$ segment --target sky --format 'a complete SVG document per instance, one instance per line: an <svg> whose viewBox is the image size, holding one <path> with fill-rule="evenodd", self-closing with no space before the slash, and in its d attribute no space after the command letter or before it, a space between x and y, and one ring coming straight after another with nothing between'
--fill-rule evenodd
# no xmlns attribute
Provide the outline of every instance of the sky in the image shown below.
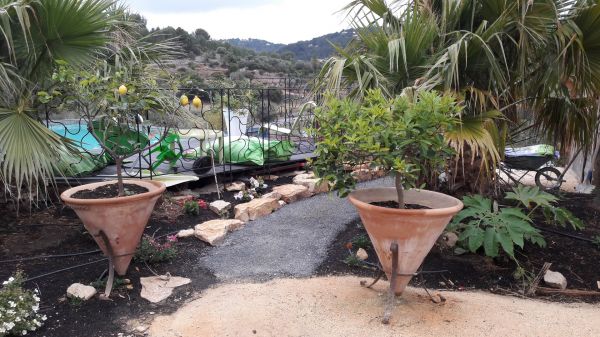
<svg viewBox="0 0 600 337"><path fill-rule="evenodd" d="M132 11L139 13L147 19L149 28L170 26L179 27L191 32L198 28L203 28L215 39L238 38L255 38L277 43L290 43L303 40L309 40L315 37L349 28L343 14L337 12L351 1L349 0L125 0Z"/></svg>

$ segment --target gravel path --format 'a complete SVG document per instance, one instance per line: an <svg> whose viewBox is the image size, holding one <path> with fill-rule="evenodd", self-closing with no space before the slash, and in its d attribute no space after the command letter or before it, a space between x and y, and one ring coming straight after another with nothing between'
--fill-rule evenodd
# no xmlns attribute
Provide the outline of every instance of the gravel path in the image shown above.
<svg viewBox="0 0 600 337"><path fill-rule="evenodd" d="M211 250L200 258L201 265L211 270L220 280L266 280L283 276L305 277L311 275L326 257L329 245L344 228L346 224L358 218L357 212L349 202L332 194L321 194L285 206L269 216L247 223L243 229L229 234L222 246ZM393 186L393 182L389 177L360 184L359 187Z"/></svg>

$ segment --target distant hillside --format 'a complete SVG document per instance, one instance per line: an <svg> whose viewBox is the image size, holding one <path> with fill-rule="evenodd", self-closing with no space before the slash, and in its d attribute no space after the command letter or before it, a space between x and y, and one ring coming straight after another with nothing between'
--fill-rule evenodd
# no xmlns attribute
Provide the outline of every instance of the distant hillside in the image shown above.
<svg viewBox="0 0 600 337"><path fill-rule="evenodd" d="M338 32L329 34L314 38L308 41L301 41L287 45L271 43L267 41L258 39L229 39L224 41L234 46L246 48L259 52L276 53L281 54L292 53L297 60L311 60L312 58L321 59L327 58L334 53L334 49L331 45L332 42L337 45L344 46L353 38L354 33L352 29L348 29Z"/></svg>
<svg viewBox="0 0 600 337"><path fill-rule="evenodd" d="M334 49L331 45L331 43L341 46L345 46L354 36L354 32L351 28L340 32L333 33L314 38L308 41L301 41L284 46L278 51L279 53L292 52L296 57L296 59L309 60L312 58L323 59L329 57L334 53Z"/></svg>
<svg viewBox="0 0 600 337"><path fill-rule="evenodd" d="M232 46L250 49L260 53L264 52L269 53L273 53L278 52L281 48L285 46L284 44L272 43L264 40L258 39L242 39L237 38L233 39L228 39L223 41L232 45Z"/></svg>

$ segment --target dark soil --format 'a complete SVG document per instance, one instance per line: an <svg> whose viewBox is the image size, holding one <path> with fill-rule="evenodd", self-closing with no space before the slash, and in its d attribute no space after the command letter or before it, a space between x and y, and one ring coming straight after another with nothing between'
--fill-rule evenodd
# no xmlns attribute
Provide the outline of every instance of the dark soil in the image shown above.
<svg viewBox="0 0 600 337"><path fill-rule="evenodd" d="M150 265L154 272L190 278L192 282L188 285L177 288L168 299L158 304L153 304L140 297L140 277L154 276L152 271L142 262L133 260L125 278L131 281L132 289L128 289L126 285L120 285L113 290L110 301L99 300L98 296L84 303L76 303L66 298L66 289L73 283L91 284L98 281L107 268L108 264L92 237L88 234L73 210L57 203L48 207L17 216L13 209L0 204L0 215L5 221L0 227L0 282L7 279L17 270L22 270L31 280L24 285L30 289L38 288L41 293L40 311L48 316L45 327L27 336L65 337L116 336L121 332L125 336L142 336L143 333L124 330L128 320L136 320L137 325L147 326L154 315L170 313L177 309L183 301L194 298L198 293L217 282L216 278L210 271L199 267L197 260L210 246L195 238L180 239L177 244L178 254L174 261ZM217 193L200 195L182 187L179 192L166 192L159 201L145 230L145 234L153 236L162 244L166 236L219 217L208 209L200 209L200 214L196 216L183 214L181 196L190 192L195 200L203 199L208 203L217 199ZM265 181L269 185L264 192L270 192L273 186L291 183L292 177L281 177L275 181ZM234 192L224 192L220 197L234 205L242 202L233 199ZM58 255L81 253L81 255L52 257ZM104 292L104 285L98 285L98 293ZM89 265L76 267L90 262ZM60 271L72 267L77 268Z"/></svg>
<svg viewBox="0 0 600 337"><path fill-rule="evenodd" d="M379 202L371 202L370 204L372 205L381 207L398 209L399 205L397 201L383 201ZM417 204L405 204L404 210L405 209L432 209L429 207Z"/></svg>
<svg viewBox="0 0 600 337"><path fill-rule="evenodd" d="M579 289L593 291L598 291L597 281L600 281L600 246L591 242L566 236L562 234L574 235L583 239L590 239L600 234L600 211L590 207L593 197L574 194L562 195L561 206L567 208L586 223L586 228L581 231L575 231L569 228L559 228L541 223L537 224L539 228L546 228L562 233L559 234L543 231L547 244L546 249L529 244L516 253L521 265L526 271L529 277L534 277L546 261L552 263L551 270L561 272L568 280L568 289ZM445 249L436 244L423 263L422 267L425 272L411 281L412 286L425 286L431 289L470 290L474 289L490 291L494 293L516 295L529 285L524 278L514 278L516 264L506 256L492 259L479 254L469 254L455 255L452 249ZM349 257L348 243L367 235L359 219L348 224L346 231L340 233L331 247L327 258L318 270L318 275L341 274L361 275L369 278L374 277L379 273L375 267L379 264L375 252L370 245L365 249L370 254L366 264L353 265L353 261L345 260ZM538 296L549 300L565 302L583 301L593 303L600 303L600 296L574 297L560 295L550 296ZM351 249L354 254L359 247L354 244Z"/></svg>
<svg viewBox="0 0 600 337"><path fill-rule="evenodd" d="M89 189L79 191L73 194L72 197L78 199L103 199L114 198L118 197L118 184L110 184L101 186L92 190L87 190ZM147 188L134 184L124 184L124 189L127 196L135 195L145 193L149 191Z"/></svg>

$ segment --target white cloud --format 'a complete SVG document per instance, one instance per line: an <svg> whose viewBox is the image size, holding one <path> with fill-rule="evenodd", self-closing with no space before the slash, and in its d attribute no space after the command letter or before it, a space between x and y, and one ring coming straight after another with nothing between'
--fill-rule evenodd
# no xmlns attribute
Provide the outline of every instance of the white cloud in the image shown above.
<svg viewBox="0 0 600 337"><path fill-rule="evenodd" d="M348 27L343 14L336 13L347 4L350 0L281 0L254 6L234 7L229 6L202 11L202 5L196 5L190 0L187 11L182 11L178 13L160 12L150 8L146 9L139 1L129 0L131 9L140 13L148 20L148 28L169 26L180 27L190 32L198 28L204 28L214 39L237 38L256 38L278 43L289 43L308 39L341 30Z"/></svg>

